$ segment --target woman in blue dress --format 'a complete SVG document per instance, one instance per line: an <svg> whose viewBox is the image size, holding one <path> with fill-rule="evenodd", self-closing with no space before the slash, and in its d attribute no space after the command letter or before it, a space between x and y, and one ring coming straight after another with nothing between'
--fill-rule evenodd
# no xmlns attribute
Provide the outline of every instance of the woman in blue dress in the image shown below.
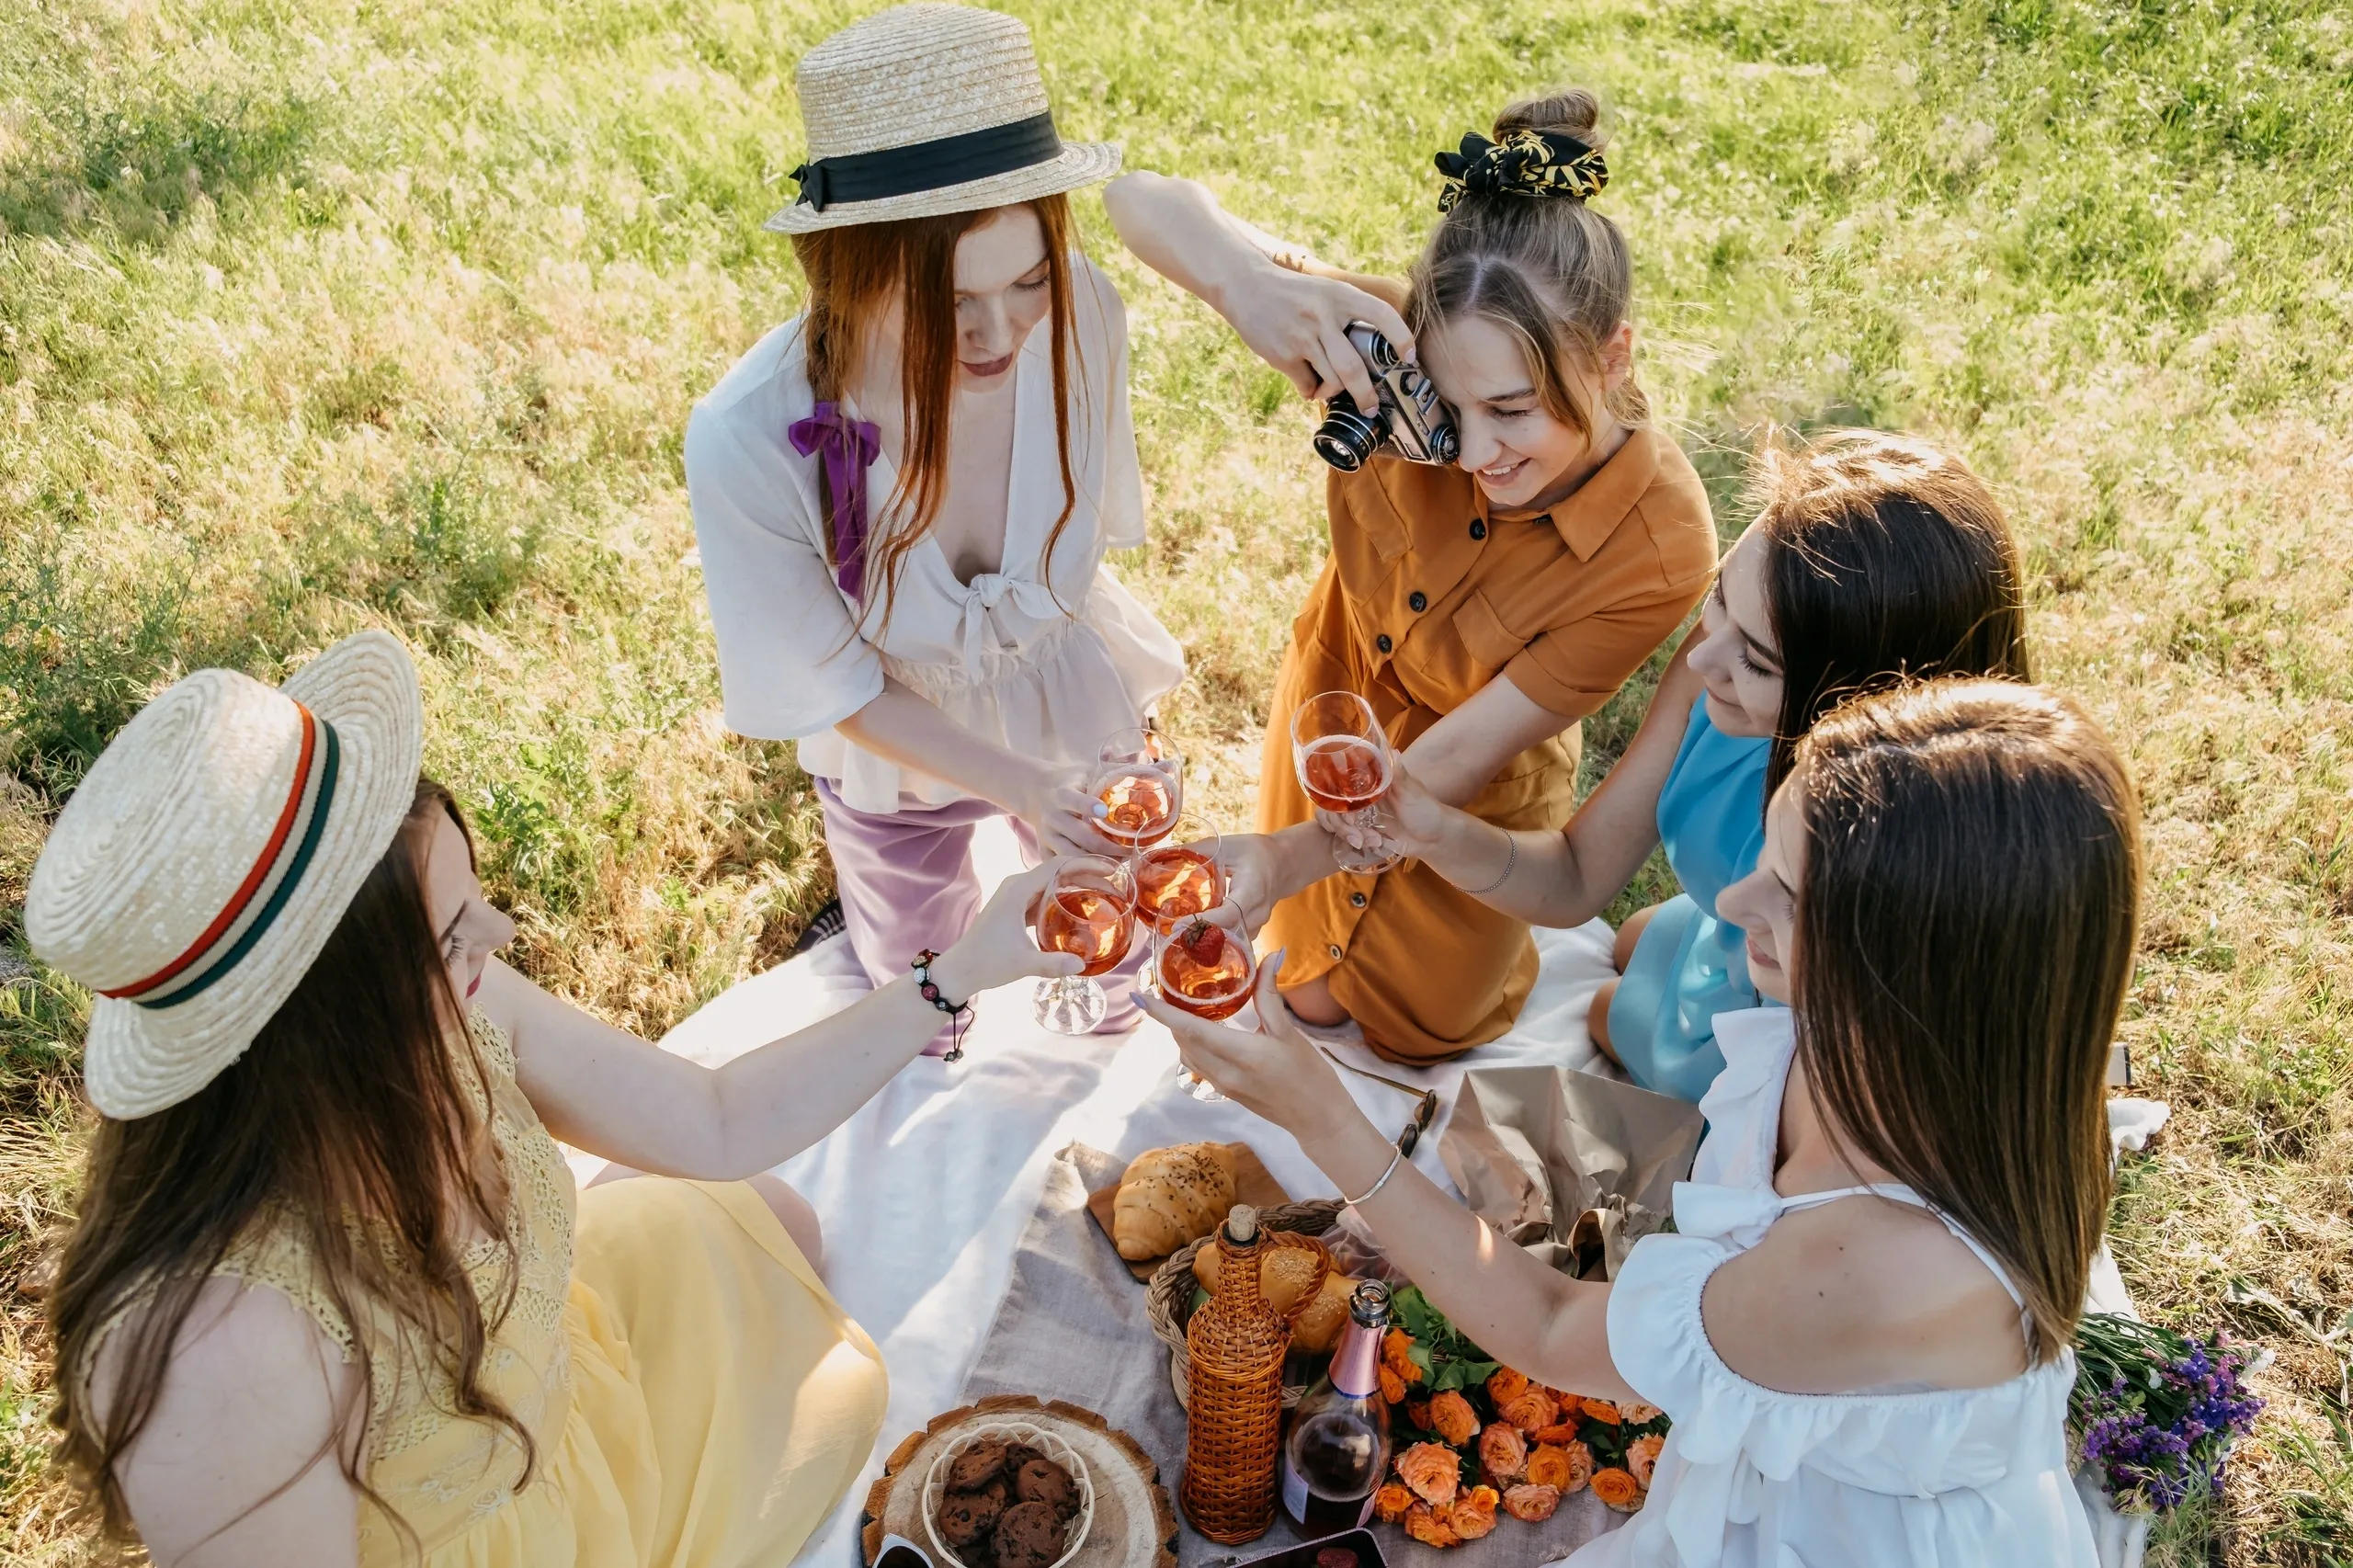
<svg viewBox="0 0 2353 1568"><path fill-rule="evenodd" d="M1745 932L1717 917L1716 895L1754 869L1762 843L1764 801L1788 768L1796 741L1841 701L1909 678L1971 674L2028 680L2022 570L2015 539L1995 499L1958 457L1916 440L1872 432L1836 432L1799 449L1768 449L1751 489L1757 517L1724 560L1695 628L1668 665L1636 738L1563 833L1509 833L1438 801L1404 775L1392 793L1393 845L1492 906L1540 926L1575 926L1600 914L1659 846L1684 892L1628 919L1612 952L1620 977L1601 986L1587 1018L1594 1043L1643 1086L1696 1103L1723 1066L1713 1031L1717 1015L1766 1004L1749 980Z"/></svg>

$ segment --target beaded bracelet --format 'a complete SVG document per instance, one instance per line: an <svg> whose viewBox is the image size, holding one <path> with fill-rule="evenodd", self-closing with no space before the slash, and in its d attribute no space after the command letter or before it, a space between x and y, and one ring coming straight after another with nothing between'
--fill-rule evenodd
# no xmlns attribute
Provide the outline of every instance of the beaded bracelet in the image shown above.
<svg viewBox="0 0 2353 1568"><path fill-rule="evenodd" d="M949 1016L951 1022L951 1047L941 1059L949 1063L961 1061L962 1054L961 1037L967 1017L972 1011L971 1000L952 1005L944 997L938 984L931 977L930 966L941 956L934 950L925 949L915 958L911 966L917 979L919 994L938 1010Z"/></svg>

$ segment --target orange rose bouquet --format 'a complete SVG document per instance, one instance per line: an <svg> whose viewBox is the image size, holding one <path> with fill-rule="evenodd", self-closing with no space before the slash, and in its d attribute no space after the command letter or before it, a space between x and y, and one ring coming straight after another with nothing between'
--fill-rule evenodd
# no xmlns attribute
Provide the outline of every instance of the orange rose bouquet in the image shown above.
<svg viewBox="0 0 2353 1568"><path fill-rule="evenodd" d="M1430 1546L1443 1548L1483 1538L1496 1528L1501 1515L1531 1525L1550 1518L1565 1498L1589 1488L1607 1507L1629 1513L1643 1506L1670 1423L1655 1406L1586 1397L1542 1385L1493 1359L1465 1336L1413 1286L1404 1286L1392 1297L1397 1319L1382 1343L1380 1382L1391 1410L1398 1451L1393 1478L1377 1494L1374 1517Z"/></svg>

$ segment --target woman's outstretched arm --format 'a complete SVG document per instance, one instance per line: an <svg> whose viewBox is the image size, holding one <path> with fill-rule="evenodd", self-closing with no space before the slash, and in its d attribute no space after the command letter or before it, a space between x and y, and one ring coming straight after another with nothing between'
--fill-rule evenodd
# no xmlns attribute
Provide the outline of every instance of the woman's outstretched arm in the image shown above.
<svg viewBox="0 0 2353 1568"><path fill-rule="evenodd" d="M1459 888L1472 890L1490 907L1538 926L1563 927L1579 926L1599 915L1634 876L1658 841L1657 800L1683 740L1692 703L1700 696L1701 683L1687 665L1688 642L1670 663L1633 742L1563 831L1510 831L1485 822L1451 803L1408 754L1408 769L1392 790L1388 813L1397 829L1383 841L1400 852L1420 859ZM1415 749L1438 733L1435 727Z"/></svg>
<svg viewBox="0 0 2353 1568"><path fill-rule="evenodd" d="M1306 253L1228 215L1206 188L1192 181L1138 171L1115 179L1105 192L1106 207L1125 244L1144 263L1209 304L1231 324L1245 344L1290 379L1303 395L1324 402L1344 390L1363 407L1378 400L1370 371L1345 333L1350 323L1366 322L1405 354L1412 352L1412 335L1391 302L1341 278L1299 270Z"/></svg>
<svg viewBox="0 0 2353 1568"><path fill-rule="evenodd" d="M835 726L847 739L887 761L946 781L985 800L1029 824L1054 854L1103 854L1110 844L1092 831L1091 822L1102 812L1088 790L1086 768L1023 756L972 732L919 693L886 675L882 693Z"/></svg>
<svg viewBox="0 0 2353 1568"><path fill-rule="evenodd" d="M714 1180L734 1180L771 1168L819 1141L863 1105L938 1033L944 1016L919 994L912 971L864 997L847 1009L711 1069L665 1052L541 991L494 959L485 971L477 1001L513 1036L521 1086L554 1136L584 1150L652 1174ZM1071 954L1040 952L1027 930L1028 911L1046 884L1047 867L1006 881L964 937L936 961L930 972L948 1000L958 1002L1022 976L1074 974L1081 961Z"/></svg>

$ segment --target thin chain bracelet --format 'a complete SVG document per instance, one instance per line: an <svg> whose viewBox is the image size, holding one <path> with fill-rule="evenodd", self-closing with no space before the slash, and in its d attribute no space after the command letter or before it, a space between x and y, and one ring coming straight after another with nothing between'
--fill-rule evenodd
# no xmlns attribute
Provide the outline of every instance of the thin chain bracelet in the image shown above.
<svg viewBox="0 0 2353 1568"><path fill-rule="evenodd" d="M970 999L954 1005L946 1000L930 973L930 967L941 955L928 949L921 951L910 965L917 979L919 994L938 1010L949 1016L951 1022L951 1047L941 1058L945 1062L960 1062L963 1054L961 1038L972 1006Z"/></svg>
<svg viewBox="0 0 2353 1568"><path fill-rule="evenodd" d="M1518 846L1517 835L1506 829L1508 851L1506 866L1500 875L1485 887L1474 890L1467 889L1461 890L1472 896L1480 897L1496 891L1508 880L1516 868Z"/></svg>

